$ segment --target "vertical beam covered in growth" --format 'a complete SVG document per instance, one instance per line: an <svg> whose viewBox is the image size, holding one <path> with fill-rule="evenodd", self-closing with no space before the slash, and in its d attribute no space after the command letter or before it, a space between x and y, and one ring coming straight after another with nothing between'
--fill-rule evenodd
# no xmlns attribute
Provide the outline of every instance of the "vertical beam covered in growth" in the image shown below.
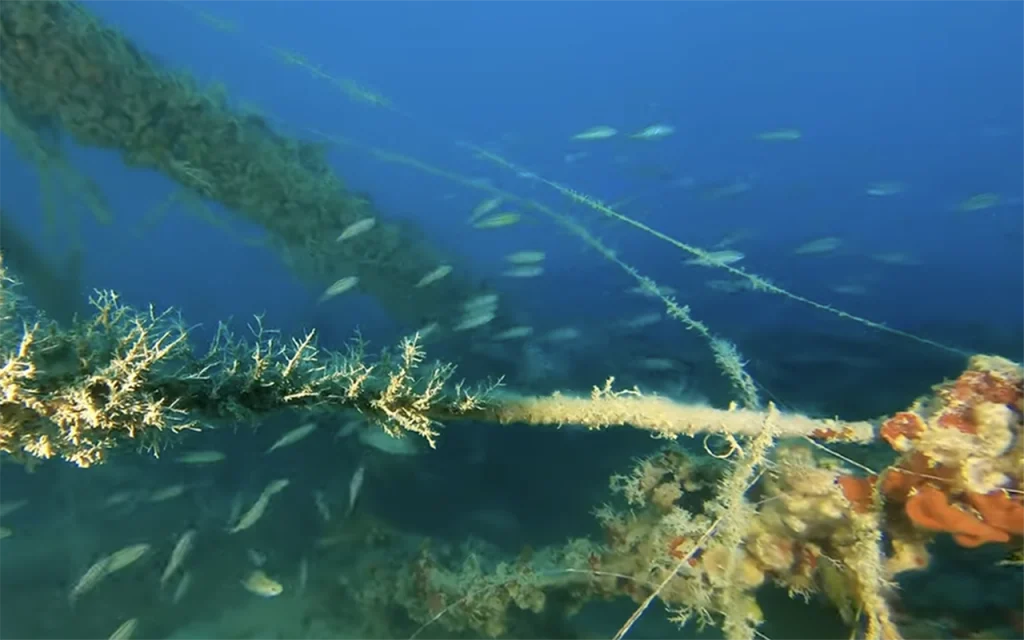
<svg viewBox="0 0 1024 640"><path fill-rule="evenodd" d="M11 0L0 3L0 77L5 97L27 121L47 121L58 124L82 144L119 150L128 165L158 170L193 192L216 201L266 230L270 243L301 276L322 286L344 277L358 276L360 289L376 298L390 314L414 327L436 320L442 327L454 323L461 303L481 293L475 283L457 268L450 276L424 287L416 286L426 274L455 260L429 244L406 223L384 221L371 204L348 190L331 170L318 146L278 134L259 117L236 112L216 91L201 91L189 75L164 70L120 33L104 25L79 4L60 1ZM371 229L338 243L341 232L367 217L377 220Z"/></svg>

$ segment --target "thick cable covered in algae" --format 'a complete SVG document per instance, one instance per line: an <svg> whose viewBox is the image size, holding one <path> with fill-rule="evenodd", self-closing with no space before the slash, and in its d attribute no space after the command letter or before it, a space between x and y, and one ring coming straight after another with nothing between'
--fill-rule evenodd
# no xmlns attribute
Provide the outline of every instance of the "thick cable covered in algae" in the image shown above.
<svg viewBox="0 0 1024 640"><path fill-rule="evenodd" d="M189 75L165 70L117 31L104 25L84 8L72 2L13 0L0 3L0 82L7 98L27 117L56 122L83 144L119 150L128 165L156 169L196 193L221 203L267 231L270 243L298 274L322 287L343 277L358 276L360 289L376 298L389 313L414 328L436 320L443 327L456 321L459 304L483 292L459 270L427 287L416 287L423 277L441 265L458 263L430 245L406 223L386 222L370 203L347 190L327 164L320 147L277 134L259 116L240 114L229 108L223 95L200 89ZM348 226L371 217L377 220L372 229L342 242L335 241Z"/></svg>
<svg viewBox="0 0 1024 640"><path fill-rule="evenodd" d="M587 398L560 395L533 397L497 390L497 384L468 385L453 382L454 365L427 362L416 337L405 339L397 348L370 355L357 341L344 354L318 349L312 332L299 339L283 340L277 331L265 331L257 320L252 326L254 340L237 339L222 325L206 352L193 350L185 322L173 311L138 310L121 303L116 294L102 291L91 300L95 313L64 328L40 315L28 319L31 311L5 278L0 264L0 450L21 459L60 457L84 467L103 462L109 451L127 445L159 451L181 431L206 429L212 422L254 421L269 413L287 408L325 412L356 410L397 438L414 433L434 444L441 423L451 420L545 425L578 424L590 427L631 426L669 437L710 433L751 435L770 419L780 435L860 442L873 440L872 424L813 420L802 416L750 411L728 411L676 403L667 399L611 390L610 383Z"/></svg>

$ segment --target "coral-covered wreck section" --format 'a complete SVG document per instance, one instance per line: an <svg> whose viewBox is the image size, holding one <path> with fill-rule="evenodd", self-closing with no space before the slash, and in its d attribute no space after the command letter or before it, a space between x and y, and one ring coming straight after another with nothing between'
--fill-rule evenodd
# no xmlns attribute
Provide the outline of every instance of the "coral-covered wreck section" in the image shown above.
<svg viewBox="0 0 1024 640"><path fill-rule="evenodd" d="M988 543L1005 543L1024 535L1024 440L1022 436L1022 413L1024 401L1022 367L1000 357L974 356L961 376L936 386L932 395L918 400L909 410L898 413L883 422L878 435L900 454L898 461L875 478L846 478L843 484L849 498L866 509L871 496L870 486L875 483L885 502L887 531L909 569L927 565L924 545L937 533L949 533L961 547L975 547Z"/></svg>
<svg viewBox="0 0 1024 640"><path fill-rule="evenodd" d="M752 484L731 519L715 511L716 494L738 462L731 456L697 456L675 442L637 464L632 473L612 478L613 500L595 511L605 535L602 541L579 539L562 548L536 550L518 559L490 588L425 554L415 566L418 572L402 566L395 576L419 575L414 596L404 601L413 620L456 630L471 629L494 637L508 631L514 609L537 611L543 600L521 602L522 588L541 589L572 612L587 601L627 596L639 604L655 593L679 623L690 619L731 628L730 637L748 637L766 618L757 597L760 586L774 584L799 597L824 596L850 625L868 638L897 638L916 621L902 613L901 597L893 587L899 574L928 567L932 559L927 548L937 535L947 532L962 548L1007 542L1019 545L1024 527L1022 413L1022 368L1017 364L998 357L976 356L959 378L937 385L931 394L880 423L877 435L896 451L898 457L885 469L870 473L864 464L804 441L786 440L774 448L759 480Z"/></svg>

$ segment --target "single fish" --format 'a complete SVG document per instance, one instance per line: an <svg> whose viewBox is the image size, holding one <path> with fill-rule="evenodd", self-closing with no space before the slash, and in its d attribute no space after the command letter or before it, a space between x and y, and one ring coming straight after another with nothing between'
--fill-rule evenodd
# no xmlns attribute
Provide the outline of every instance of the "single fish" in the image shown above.
<svg viewBox="0 0 1024 640"><path fill-rule="evenodd" d="M274 597L283 593L283 586L278 582L269 577L263 570L255 570L241 581L242 586L251 593L264 597Z"/></svg>
<svg viewBox="0 0 1024 640"><path fill-rule="evenodd" d="M348 276L339 279L327 288L317 301L321 303L329 299L346 292L355 287L359 281L358 276Z"/></svg>
<svg viewBox="0 0 1024 640"><path fill-rule="evenodd" d="M376 223L376 219L372 217L368 217L357 221L347 226L339 235L336 239L337 242L342 242L364 233L372 229Z"/></svg>
<svg viewBox="0 0 1024 640"><path fill-rule="evenodd" d="M160 502L172 499L181 496L187 488L187 485L178 483L155 491L148 497L148 502Z"/></svg>
<svg viewBox="0 0 1024 640"><path fill-rule="evenodd" d="M632 139L640 139L651 140L663 138L674 133L675 129L673 126L664 124L657 124L649 126L642 130L630 136Z"/></svg>
<svg viewBox="0 0 1024 640"><path fill-rule="evenodd" d="M493 335L492 340L497 341L520 339L528 337L533 333L534 329L529 326L515 326Z"/></svg>
<svg viewBox="0 0 1024 640"><path fill-rule="evenodd" d="M330 522L331 518L331 513L325 494L321 491L317 490L313 492L315 505L320 517L326 522Z"/></svg>
<svg viewBox="0 0 1024 640"><path fill-rule="evenodd" d="M206 450L202 451L195 451L186 453L179 456L175 459L177 462L187 464L208 464L222 461L227 457L222 452L211 450Z"/></svg>
<svg viewBox="0 0 1024 640"><path fill-rule="evenodd" d="M181 601L188 591L191 584L192 576L190 572L186 571L182 576L172 596L172 604L176 604Z"/></svg>
<svg viewBox="0 0 1024 640"><path fill-rule="evenodd" d="M866 190L866 194L876 197L883 197L895 195L902 193L905 189L903 183L892 181L871 183Z"/></svg>
<svg viewBox="0 0 1024 640"><path fill-rule="evenodd" d="M108 640L126 640L132 637L138 625L138 618L132 618L127 620L123 623L109 636Z"/></svg>
<svg viewBox="0 0 1024 640"><path fill-rule="evenodd" d="M746 228L742 228L727 235L714 245L714 248L719 249L724 249L753 236L755 232L753 230Z"/></svg>
<svg viewBox="0 0 1024 640"><path fill-rule="evenodd" d="M317 427L316 423L311 422L302 425L286 433L277 440L264 454L268 454L274 450L294 444L309 436Z"/></svg>
<svg viewBox="0 0 1024 640"><path fill-rule="evenodd" d="M436 320L421 327L415 332L419 337L420 340L423 341L434 333L440 328L440 324Z"/></svg>
<svg viewBox="0 0 1024 640"><path fill-rule="evenodd" d="M13 501L0 504L0 517L9 515L19 510L28 504L28 500L26 499Z"/></svg>
<svg viewBox="0 0 1024 640"><path fill-rule="evenodd" d="M12 530L6 527L0 526L0 539L6 538L12 535Z"/></svg>
<svg viewBox="0 0 1024 640"><path fill-rule="evenodd" d="M508 277L523 278L530 278L539 276L544 273L544 267L537 265L522 265L510 269L504 270L501 275Z"/></svg>
<svg viewBox="0 0 1024 640"><path fill-rule="evenodd" d="M351 478L349 485L348 508L346 513L346 517L350 515L353 511L364 483L365 475L365 465L360 465Z"/></svg>
<svg viewBox="0 0 1024 640"><path fill-rule="evenodd" d="M151 547L148 543L141 543L125 547L111 554L108 558L106 565L107 574L118 571L132 564L148 553Z"/></svg>
<svg viewBox="0 0 1024 640"><path fill-rule="evenodd" d="M103 503L103 507L112 507L127 503L140 495L137 492L132 490L122 490L114 493L107 497Z"/></svg>
<svg viewBox="0 0 1024 640"><path fill-rule="evenodd" d="M759 141L774 142L795 141L801 139L802 135L801 131L797 129L780 129L763 132L758 134L754 137Z"/></svg>
<svg viewBox="0 0 1024 640"><path fill-rule="evenodd" d="M530 251L520 251L509 254L505 256L505 261L518 265L527 265L539 263L544 261L546 256L544 252L538 251Z"/></svg>
<svg viewBox="0 0 1024 640"><path fill-rule="evenodd" d="M648 357L646 358L641 358L635 362L637 367L650 371L669 371L675 369L676 363L672 360L665 358Z"/></svg>
<svg viewBox="0 0 1024 640"><path fill-rule="evenodd" d="M1000 204L1002 200L1001 195L994 193L988 192L975 195L963 201L957 205L957 210L963 212L973 212L988 209L996 206Z"/></svg>
<svg viewBox="0 0 1024 640"><path fill-rule="evenodd" d="M335 435L335 439L346 438L356 433L356 432L362 424L361 420L357 419L353 419L341 425Z"/></svg>
<svg viewBox="0 0 1024 640"><path fill-rule="evenodd" d="M374 426L360 430L358 439L361 443L384 453L397 456L414 456L423 453L423 448L411 437L394 437L387 434L383 429Z"/></svg>
<svg viewBox="0 0 1024 640"><path fill-rule="evenodd" d="M581 332L577 329L573 327L562 327L564 328L555 329L546 333L544 336L544 340L551 342L567 342L575 340L581 337Z"/></svg>
<svg viewBox="0 0 1024 640"><path fill-rule="evenodd" d="M182 534L172 551L170 558L161 576L160 581L161 587L164 587L166 583L170 578L182 565L185 559L190 552L193 546L196 534L195 530L191 529Z"/></svg>
<svg viewBox="0 0 1024 640"><path fill-rule="evenodd" d="M753 285L747 280L740 279L734 280L715 279L706 282L705 284L709 289L725 293L731 294L743 291L753 291Z"/></svg>
<svg viewBox="0 0 1024 640"><path fill-rule="evenodd" d="M417 288L421 288L433 283L442 279L452 272L453 269L451 265L444 264L439 266L422 277L415 286Z"/></svg>
<svg viewBox="0 0 1024 640"><path fill-rule="evenodd" d="M670 286L664 285L655 285L652 290L652 287L636 286L629 289L626 292L648 297L657 297L661 295L667 296L676 294L676 289Z"/></svg>
<svg viewBox="0 0 1024 640"><path fill-rule="evenodd" d="M618 132L617 130L609 126L599 125L591 128L587 130L572 136L570 140L586 141L607 139L615 136Z"/></svg>
<svg viewBox="0 0 1024 640"><path fill-rule="evenodd" d="M724 251L706 252L704 256L686 260L684 264L702 266L719 266L733 264L742 260L746 256L742 252L731 250L722 250Z"/></svg>
<svg viewBox="0 0 1024 640"><path fill-rule="evenodd" d="M701 196L704 200L712 201L734 197L753 190L753 184L745 180L736 180L725 184L711 187L702 191Z"/></svg>
<svg viewBox="0 0 1024 640"><path fill-rule="evenodd" d="M798 255L808 255L828 253L833 251L842 244L842 240L837 237L824 237L804 243L795 249L794 253Z"/></svg>
<svg viewBox="0 0 1024 640"><path fill-rule="evenodd" d="M230 535L249 528L255 524L264 514L271 498L285 488L290 482L286 479L280 479L270 483L264 490L253 505L240 519L236 525L227 530Z"/></svg>
<svg viewBox="0 0 1024 640"><path fill-rule="evenodd" d="M661 321L663 317L661 313L653 312L652 313L644 314L633 317L622 322L622 327L629 329L639 329L651 326Z"/></svg>
<svg viewBox="0 0 1024 640"><path fill-rule="evenodd" d="M499 298L498 294L482 294L484 295L477 296L463 303L462 308L468 312L473 310L477 310L485 308L496 308Z"/></svg>
<svg viewBox="0 0 1024 640"><path fill-rule="evenodd" d="M521 214L513 212L508 212L487 217L473 224L476 229L483 229L498 228L513 225L517 223L521 220Z"/></svg>
<svg viewBox="0 0 1024 640"><path fill-rule="evenodd" d="M495 210L500 206L504 199L502 196L498 196L486 200L477 205L473 210L468 220L468 222L472 223Z"/></svg>
<svg viewBox="0 0 1024 640"><path fill-rule="evenodd" d="M495 310L484 309L474 312L465 314L453 328L453 331L465 331L483 326L491 322L496 316Z"/></svg>
<svg viewBox="0 0 1024 640"><path fill-rule="evenodd" d="M108 568L109 556L100 559L89 567L72 588L69 597L69 603L73 606L79 597L95 588L108 574Z"/></svg>
<svg viewBox="0 0 1024 640"><path fill-rule="evenodd" d="M297 591L297 595L302 595L305 591L308 581L308 577L309 571L307 558L303 556L300 560L298 570L298 577L297 582L298 586Z"/></svg>

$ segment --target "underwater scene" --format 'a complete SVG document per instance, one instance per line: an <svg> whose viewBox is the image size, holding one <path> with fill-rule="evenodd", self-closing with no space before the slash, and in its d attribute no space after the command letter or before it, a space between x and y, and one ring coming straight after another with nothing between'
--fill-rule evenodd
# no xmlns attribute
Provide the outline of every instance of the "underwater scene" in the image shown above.
<svg viewBox="0 0 1024 640"><path fill-rule="evenodd" d="M0 14L0 636L7 638L610 638L1021 638L1024 634L1024 10L1022 2L86 2L3 0Z"/></svg>

